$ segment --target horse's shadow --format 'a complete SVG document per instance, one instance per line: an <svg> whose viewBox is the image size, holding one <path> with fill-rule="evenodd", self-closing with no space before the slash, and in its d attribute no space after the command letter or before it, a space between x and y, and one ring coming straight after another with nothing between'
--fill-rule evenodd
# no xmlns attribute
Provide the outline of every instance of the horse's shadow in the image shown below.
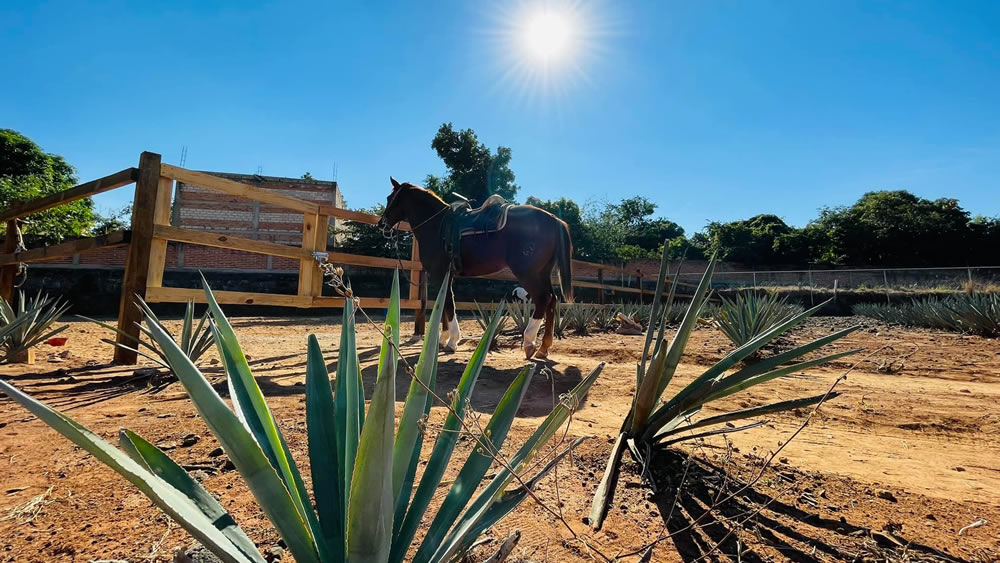
<svg viewBox="0 0 1000 563"><path fill-rule="evenodd" d="M655 489L653 498L666 525L678 554L683 561L737 561L760 562L773 560L773 549L792 562L812 562L856 559L860 542L871 537L880 547L890 550L897 548L884 535L871 533L869 529L851 524L844 518L833 520L799 508L765 492L759 487L744 487L739 479L726 469L693 457L689 461L687 455L677 450L662 448L653 451L649 465L651 482ZM909 541L907 549L927 555L941 556L936 549ZM761 552L759 545L769 545L771 553ZM755 547L749 546L742 540L748 536Z"/></svg>
<svg viewBox="0 0 1000 563"><path fill-rule="evenodd" d="M560 371L549 365L547 372L539 367L530 382L516 416L521 417L534 417L547 415L558 401L560 396L574 388L582 379L580 369L569 365ZM478 412L492 413L508 388L523 368L499 369L484 364L481 370L470 400L470 406ZM443 399L449 392L457 387L467 366L467 361L440 358L437 368L437 375L434 392ZM404 401L411 385L411 378L402 370L398 370L396 376L396 401ZM377 365L371 365L361 371L366 398L372 396L377 376ZM417 355L406 358L411 367L416 365Z"/></svg>

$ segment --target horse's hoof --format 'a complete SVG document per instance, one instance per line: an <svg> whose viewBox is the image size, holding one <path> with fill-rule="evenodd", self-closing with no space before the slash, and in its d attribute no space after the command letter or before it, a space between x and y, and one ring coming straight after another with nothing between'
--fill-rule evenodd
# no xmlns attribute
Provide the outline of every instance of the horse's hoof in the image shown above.
<svg viewBox="0 0 1000 563"><path fill-rule="evenodd" d="M457 345L454 345L449 343L444 346L444 351L447 353L453 353L457 352Z"/></svg>
<svg viewBox="0 0 1000 563"><path fill-rule="evenodd" d="M524 350L526 358L530 360L536 353L536 346L533 344L528 344L524 346Z"/></svg>
<svg viewBox="0 0 1000 563"><path fill-rule="evenodd" d="M547 350L541 349L536 352L535 357L535 358L540 359L546 359L548 358L548 354Z"/></svg>

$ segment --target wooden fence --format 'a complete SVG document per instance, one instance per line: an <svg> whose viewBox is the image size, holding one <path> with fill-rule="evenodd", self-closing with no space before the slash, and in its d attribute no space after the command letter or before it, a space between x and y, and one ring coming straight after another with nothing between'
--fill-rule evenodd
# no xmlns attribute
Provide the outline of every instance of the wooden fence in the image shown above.
<svg viewBox="0 0 1000 563"><path fill-rule="evenodd" d="M321 295L324 280L313 252L325 252L330 263L392 269L399 267L408 271L411 280L420 280L420 284L411 284L407 298L402 300L401 308L415 310L416 332L423 333L427 303L427 278L418 260L418 248L415 238L410 261L337 252L327 248L329 221L331 217L370 224L378 222L376 216L308 201L204 173L162 163L160 154L142 152L137 168L130 168L33 201L16 203L0 213L0 222L6 222L6 235L0 259L0 295L11 301L19 264L56 258L113 246L128 245L117 327L124 333L139 338L140 310L131 303L136 294L151 303L205 302L205 294L200 290L162 286L168 241L173 241L289 258L299 260L298 288L295 295L230 291L216 291L215 296L222 304L287 306L301 308L343 306L342 298ZM181 182L302 213L303 223L301 246L294 246L170 226L170 211L175 180ZM17 251L17 220L28 215L135 183L130 229L92 238L85 238L39 248ZM630 276L621 267L573 260L575 271L584 268L597 271L597 282L573 278L574 287L599 288L599 302L604 303L605 290L643 295L642 278L637 276L636 288L605 283L605 276ZM120 364L136 364L136 353L116 346L114 361ZM384 308L388 303L388 297L359 297L362 307ZM508 271L488 278L516 280ZM475 308L474 302L460 302L455 305L461 309ZM130 344L127 337L119 335L118 342ZM405 222L399 228L409 230Z"/></svg>

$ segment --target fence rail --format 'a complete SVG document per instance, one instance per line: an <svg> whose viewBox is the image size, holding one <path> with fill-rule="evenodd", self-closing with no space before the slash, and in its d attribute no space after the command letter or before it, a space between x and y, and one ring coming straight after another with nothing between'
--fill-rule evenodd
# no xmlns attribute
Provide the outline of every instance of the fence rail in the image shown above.
<svg viewBox="0 0 1000 563"><path fill-rule="evenodd" d="M1000 285L1000 266L960 266L954 267L896 268L848 268L801 270L771 270L717 271L712 280L715 286L776 288L785 287L850 290L859 289L902 291L952 290L967 289L992 285ZM701 275L695 272L678 274L679 279Z"/></svg>
<svg viewBox="0 0 1000 563"><path fill-rule="evenodd" d="M138 165L33 201L15 203L0 212L0 222L6 222L7 229L0 258L0 295L11 301L18 268L21 263L50 259L108 247L126 245L127 251L118 320L118 343L131 344L130 338L139 338L140 310L132 304L134 295L153 303L204 302L204 293L199 290L162 286L169 241L215 247L299 260L296 294L281 294L223 291L215 292L220 303L296 307L341 307L343 299L323 295L323 277L313 253L326 253L329 261L339 264L390 269L398 267L409 271L409 279L420 279L420 284L410 284L409 294L401 303L402 308L415 310L415 330L422 333L427 305L427 278L418 259L419 249L415 239L409 261L345 253L327 249L330 217L369 224L378 222L377 216L304 200L239 182L163 163L159 154L142 152ZM301 246L286 245L170 225L170 212L175 181L303 213ZM18 248L18 219L41 211L135 183L130 230L27 250ZM607 291L646 295L641 275L634 278L635 287L625 286L625 279L631 274L621 267L574 260L574 267L596 270L597 282L574 276L573 286L599 289L599 301L603 303ZM134 365L138 358L134 351L116 346L114 362ZM381 308L388 304L388 297L362 296L361 305ZM492 279L516 280L508 271L485 277ZM606 275L621 278L621 285L603 283ZM455 305L462 310L476 308L474 302L460 302ZM403 230L412 230L405 222L398 226Z"/></svg>

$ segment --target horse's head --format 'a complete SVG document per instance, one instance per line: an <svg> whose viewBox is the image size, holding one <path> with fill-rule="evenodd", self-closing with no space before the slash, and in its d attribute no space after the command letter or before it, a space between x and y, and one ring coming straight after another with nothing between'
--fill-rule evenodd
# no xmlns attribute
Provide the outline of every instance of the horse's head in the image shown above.
<svg viewBox="0 0 1000 563"><path fill-rule="evenodd" d="M412 185L408 183L400 183L390 176L390 179L393 189L387 198L385 207L376 226L384 233L394 228L398 223L405 219L405 215L404 211L405 207L401 200L406 198L402 195Z"/></svg>

